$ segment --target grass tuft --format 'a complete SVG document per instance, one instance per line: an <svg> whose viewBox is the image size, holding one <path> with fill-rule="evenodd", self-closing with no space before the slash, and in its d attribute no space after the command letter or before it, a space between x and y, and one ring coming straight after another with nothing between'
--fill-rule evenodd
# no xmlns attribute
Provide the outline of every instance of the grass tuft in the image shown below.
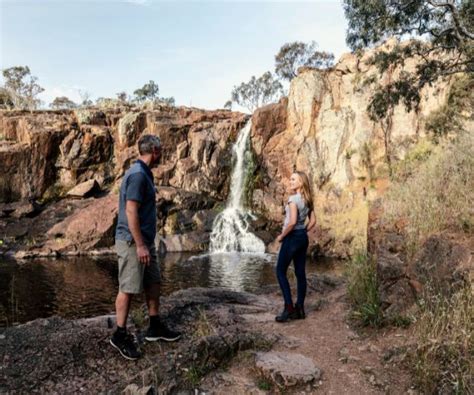
<svg viewBox="0 0 474 395"><path fill-rule="evenodd" d="M380 327L383 323L383 316L379 294L377 284L376 266L374 261L366 255L359 253L354 256L352 260L347 263L346 272L348 279L348 295L353 307L353 317L364 326Z"/></svg>

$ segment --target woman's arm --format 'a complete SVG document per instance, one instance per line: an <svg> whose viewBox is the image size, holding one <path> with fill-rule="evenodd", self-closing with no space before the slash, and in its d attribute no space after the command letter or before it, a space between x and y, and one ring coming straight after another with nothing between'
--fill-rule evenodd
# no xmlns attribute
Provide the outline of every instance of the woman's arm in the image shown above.
<svg viewBox="0 0 474 395"><path fill-rule="evenodd" d="M281 234L277 237L277 241L281 242L293 229L297 222L297 218L298 212L296 204L294 202L290 202L289 204L290 212L290 217L289 222Z"/></svg>
<svg viewBox="0 0 474 395"><path fill-rule="evenodd" d="M309 218L309 222L307 226L306 227L307 231L310 231L316 224L316 222L314 210L311 210Z"/></svg>

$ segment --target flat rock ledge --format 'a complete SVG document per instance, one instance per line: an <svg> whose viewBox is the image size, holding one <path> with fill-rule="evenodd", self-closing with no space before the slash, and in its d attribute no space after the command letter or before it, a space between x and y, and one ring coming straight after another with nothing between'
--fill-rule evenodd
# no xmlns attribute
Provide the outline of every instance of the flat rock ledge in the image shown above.
<svg viewBox="0 0 474 395"><path fill-rule="evenodd" d="M290 387L298 385L304 385L313 383L320 379L322 374L321 369L317 367L311 359L300 354L283 352L260 352L256 353L255 362L256 366L264 376L271 380L280 387Z"/></svg>
<svg viewBox="0 0 474 395"><path fill-rule="evenodd" d="M0 329L0 394L31 393L65 394L88 393L114 394L119 393L139 394L158 393L174 394L199 388L201 379L208 373L226 364L241 351L267 351L276 340L249 327L243 316L251 311L257 314L265 312L271 307L265 297L222 289L193 288L176 292L169 297L162 298L162 318L171 328L183 331L183 338L177 343L145 343L143 337L146 322L131 329L136 333L144 356L137 361L125 361L108 343L113 330L115 317L110 315L86 319L70 320L57 317L36 320L22 325Z"/></svg>

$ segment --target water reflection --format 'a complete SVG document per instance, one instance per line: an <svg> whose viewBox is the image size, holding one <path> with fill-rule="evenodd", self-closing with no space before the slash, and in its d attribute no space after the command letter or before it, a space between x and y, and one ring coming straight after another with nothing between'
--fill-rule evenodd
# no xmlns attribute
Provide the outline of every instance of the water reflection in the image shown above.
<svg viewBox="0 0 474 395"><path fill-rule="evenodd" d="M10 261L0 262L0 325L11 325L18 322L24 322L34 318L45 317L55 314L65 317L73 317L93 315L98 312L102 314L111 310L110 302L117 284L115 267L109 263L83 258L76 258L68 260L36 260L20 264Z"/></svg>
<svg viewBox="0 0 474 395"><path fill-rule="evenodd" d="M0 261L0 327L28 321L37 318L58 315L68 318L86 317L113 312L115 298L118 286L117 273L117 265L114 259L95 259L82 257L76 258L53 260L37 259L20 264L13 261ZM162 279L162 293L166 295L178 290L193 287L223 287L235 290L252 292L264 285L276 283L274 271L276 256L265 254L251 254L225 253L194 256L187 254L169 254L161 261ZM307 272L336 271L341 265L332 260L308 263ZM143 296L134 299L136 305L143 303Z"/></svg>

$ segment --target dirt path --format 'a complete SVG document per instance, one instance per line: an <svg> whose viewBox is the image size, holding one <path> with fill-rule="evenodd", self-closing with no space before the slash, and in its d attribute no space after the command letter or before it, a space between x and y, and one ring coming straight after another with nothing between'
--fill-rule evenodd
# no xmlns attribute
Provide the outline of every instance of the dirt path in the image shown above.
<svg viewBox="0 0 474 395"><path fill-rule="evenodd" d="M280 296L276 293L266 295L269 308L268 313L247 314L244 316L250 326L268 334L274 334L278 339L271 351L301 354L310 358L323 372L321 379L315 386L295 389L287 388L284 393L359 394L397 394L415 392L410 389L410 377L400 360L402 354L396 353L406 345L410 337L410 330L395 328L362 334L356 333L347 323L349 308L345 295L345 286L341 285L324 296L314 291L309 293L307 301L307 318L283 324L275 323L274 317L281 307ZM204 383L204 387L211 393L233 394L240 393L274 393L279 391L274 385L269 389L269 383L256 378L256 371L248 361L236 360L226 372L217 372L209 376Z"/></svg>

